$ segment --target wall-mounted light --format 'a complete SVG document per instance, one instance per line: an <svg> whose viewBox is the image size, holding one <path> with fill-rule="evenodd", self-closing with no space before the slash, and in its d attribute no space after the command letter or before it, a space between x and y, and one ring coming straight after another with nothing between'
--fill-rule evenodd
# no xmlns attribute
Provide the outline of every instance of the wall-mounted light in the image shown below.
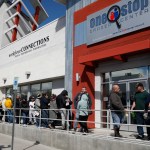
<svg viewBox="0 0 150 150"><path fill-rule="evenodd" d="M26 71L25 74L28 80L29 76L30 78L31 72L30 71Z"/></svg>
<svg viewBox="0 0 150 150"><path fill-rule="evenodd" d="M3 79L2 77L2 79L4 83L5 84L7 80L8 79L4 77Z"/></svg>
<svg viewBox="0 0 150 150"><path fill-rule="evenodd" d="M79 82L80 78L80 77L79 73L76 73L76 82Z"/></svg>

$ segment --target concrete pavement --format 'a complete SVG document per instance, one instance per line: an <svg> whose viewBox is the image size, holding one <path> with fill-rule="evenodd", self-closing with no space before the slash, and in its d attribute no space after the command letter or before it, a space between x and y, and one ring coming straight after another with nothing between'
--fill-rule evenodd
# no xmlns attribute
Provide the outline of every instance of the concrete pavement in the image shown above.
<svg viewBox="0 0 150 150"><path fill-rule="evenodd" d="M14 143L14 150L61 150L59 149L58 149L50 147L40 144L37 142L33 142L25 140L19 139L20 138L15 138ZM11 145L10 147L11 143L11 136L6 135L2 134L0 134L0 150L11 150Z"/></svg>

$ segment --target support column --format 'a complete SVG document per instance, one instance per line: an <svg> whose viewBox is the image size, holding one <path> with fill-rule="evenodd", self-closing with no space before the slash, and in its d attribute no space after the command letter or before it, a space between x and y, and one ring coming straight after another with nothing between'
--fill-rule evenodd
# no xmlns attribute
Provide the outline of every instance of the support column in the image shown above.
<svg viewBox="0 0 150 150"><path fill-rule="evenodd" d="M38 23L39 18L40 8L38 5L35 10L34 18L37 23ZM37 29L37 27L33 22L32 29L33 31ZM40 2L42 1L40 0L39 0Z"/></svg>
<svg viewBox="0 0 150 150"><path fill-rule="evenodd" d="M12 42L16 41L17 37L17 28L15 28L13 29L12 38ZM18 26L19 24L19 18L18 14L15 18L14 24ZM21 11L21 3L19 2L17 6L16 11L20 13Z"/></svg>

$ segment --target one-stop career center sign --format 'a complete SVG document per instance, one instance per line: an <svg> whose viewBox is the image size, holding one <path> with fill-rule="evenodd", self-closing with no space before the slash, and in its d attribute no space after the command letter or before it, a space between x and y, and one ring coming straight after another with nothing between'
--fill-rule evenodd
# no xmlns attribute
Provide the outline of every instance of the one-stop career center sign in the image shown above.
<svg viewBox="0 0 150 150"><path fill-rule="evenodd" d="M103 41L107 39L109 39L138 30L145 28L150 26L150 0L121 0L123 1L114 4L87 17L87 45L88 45Z"/></svg>

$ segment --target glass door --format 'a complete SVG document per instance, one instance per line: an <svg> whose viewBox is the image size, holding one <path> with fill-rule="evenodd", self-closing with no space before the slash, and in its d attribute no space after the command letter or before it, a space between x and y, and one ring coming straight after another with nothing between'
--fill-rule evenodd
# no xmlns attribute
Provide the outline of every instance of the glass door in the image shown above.
<svg viewBox="0 0 150 150"><path fill-rule="evenodd" d="M129 108L131 108L134 100L134 96L136 92L136 84L139 83L139 82L143 84L145 90L148 91L149 91L148 80L141 80L137 81L130 81L129 84ZM130 124L136 124L136 119L135 112L129 112L128 119ZM136 127L134 126L130 126L129 129L129 131L136 131Z"/></svg>

